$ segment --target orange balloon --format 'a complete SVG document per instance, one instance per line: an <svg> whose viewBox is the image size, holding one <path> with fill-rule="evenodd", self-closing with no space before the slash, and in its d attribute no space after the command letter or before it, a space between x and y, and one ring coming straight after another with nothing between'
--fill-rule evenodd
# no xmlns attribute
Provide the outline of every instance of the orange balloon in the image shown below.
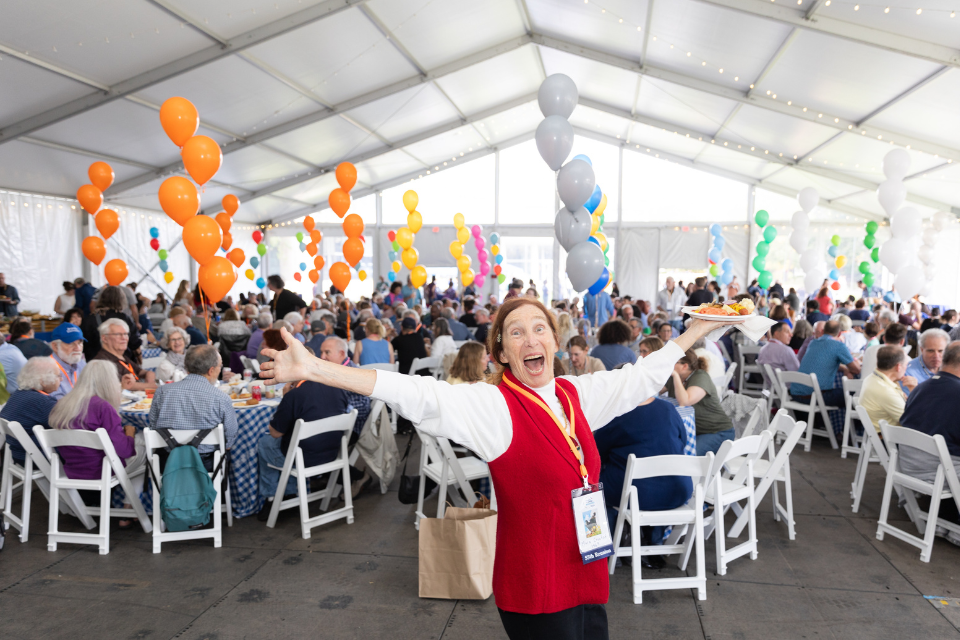
<svg viewBox="0 0 960 640"><path fill-rule="evenodd" d="M322 233L318 230L315 229L310 231L310 237L313 244L318 244L322 239Z"/></svg>
<svg viewBox="0 0 960 640"><path fill-rule="evenodd" d="M167 179L161 184L158 193L158 198L162 209L169 217L182 226L198 212L200 204L200 199L196 188L190 180L181 176L175 176Z"/></svg>
<svg viewBox="0 0 960 640"><path fill-rule="evenodd" d="M364 248L362 241L357 238L348 238L343 245L343 254L348 263L352 266L355 267L363 256Z"/></svg>
<svg viewBox="0 0 960 640"><path fill-rule="evenodd" d="M219 144L211 138L201 135L197 135L188 139L183 146L181 154L185 168L197 183L202 185L209 181L217 172L221 165L223 157Z"/></svg>
<svg viewBox="0 0 960 640"><path fill-rule="evenodd" d="M299 272L295 272L293 278L298 282L300 282L302 278L300 273Z"/></svg>
<svg viewBox="0 0 960 640"><path fill-rule="evenodd" d="M315 243L311 243L306 246L307 253L308 252L311 257L316 256L318 249L317 245Z"/></svg>
<svg viewBox="0 0 960 640"><path fill-rule="evenodd" d="M88 176L92 184L102 191L106 190L113 184L115 176L114 172L108 163L100 161L92 163L88 170Z"/></svg>
<svg viewBox="0 0 960 640"><path fill-rule="evenodd" d="M342 219L350 207L350 196L348 192L341 188L337 188L332 190L328 198L330 208Z"/></svg>
<svg viewBox="0 0 960 640"><path fill-rule="evenodd" d="M235 248L227 254L227 258L238 268L242 266L245 260L245 255L243 250L239 248Z"/></svg>
<svg viewBox="0 0 960 640"><path fill-rule="evenodd" d="M236 213L238 209L240 204L239 199L234 194L229 194L224 196L222 200L222 205L226 212L231 216Z"/></svg>
<svg viewBox="0 0 960 640"><path fill-rule="evenodd" d="M356 168L352 163L344 162L338 165L335 173L338 184L344 191L349 192L357 182L357 173Z"/></svg>
<svg viewBox="0 0 960 640"><path fill-rule="evenodd" d="M315 227L315 222L313 218L309 215L304 218L303 225L305 229L309 232L313 231Z"/></svg>
<svg viewBox="0 0 960 640"><path fill-rule="evenodd" d="M319 278L319 274L317 270L311 270L308 275L311 281L315 284L318 282Z"/></svg>
<svg viewBox="0 0 960 640"><path fill-rule="evenodd" d="M99 266L105 256L106 251L103 239L95 236L89 236L82 241L82 251L84 256L90 261Z"/></svg>
<svg viewBox="0 0 960 640"><path fill-rule="evenodd" d="M204 215L193 216L183 227L183 242L189 254L201 265L207 264L215 255L222 242L221 229L213 219Z"/></svg>
<svg viewBox="0 0 960 640"><path fill-rule="evenodd" d="M351 277L350 269L347 264L340 262L335 262L331 266L329 275L333 284L340 292L344 292L349 284Z"/></svg>
<svg viewBox="0 0 960 640"><path fill-rule="evenodd" d="M105 239L109 239L118 229L120 224L118 215L115 210L107 209L102 209L95 217L95 223L98 230Z"/></svg>
<svg viewBox="0 0 960 640"><path fill-rule="evenodd" d="M227 212L220 212L215 216L215 220L222 230L225 233L229 232L232 224L232 220L230 216Z"/></svg>
<svg viewBox="0 0 960 640"><path fill-rule="evenodd" d="M77 192L77 198L84 210L94 215L100 208L103 202L103 198L101 190L91 184L87 184L80 187Z"/></svg>
<svg viewBox="0 0 960 640"><path fill-rule="evenodd" d="M342 226L344 231L348 238L359 238L362 234L364 230L364 223L361 217L356 214L349 214L344 220Z"/></svg>
<svg viewBox="0 0 960 640"><path fill-rule="evenodd" d="M187 99L180 97L172 97L165 101L160 108L160 118L163 129L171 140L179 147L183 147L188 140L195 134L199 125L199 115L195 106Z"/></svg>
<svg viewBox="0 0 960 640"><path fill-rule="evenodd" d="M228 251L232 245L232 236L229 232L225 232L222 239L221 243L221 247L224 251Z"/></svg>
<svg viewBox="0 0 960 640"><path fill-rule="evenodd" d="M120 286L128 274L128 270L124 261L119 259L113 259L106 264L104 272L106 279L111 286Z"/></svg>
<svg viewBox="0 0 960 640"><path fill-rule="evenodd" d="M200 287L211 303L219 302L231 289L237 278L233 266L230 261L223 257L213 257L198 269L198 279ZM207 218L202 216L198 218Z"/></svg>
<svg viewBox="0 0 960 640"><path fill-rule="evenodd" d="M412 270L417 264L419 257L418 250L413 247L401 251L401 260L406 267Z"/></svg>
<svg viewBox="0 0 960 640"><path fill-rule="evenodd" d="M319 270L323 269L324 265L324 258L321 256L316 256L314 259L314 264L317 270Z"/></svg>

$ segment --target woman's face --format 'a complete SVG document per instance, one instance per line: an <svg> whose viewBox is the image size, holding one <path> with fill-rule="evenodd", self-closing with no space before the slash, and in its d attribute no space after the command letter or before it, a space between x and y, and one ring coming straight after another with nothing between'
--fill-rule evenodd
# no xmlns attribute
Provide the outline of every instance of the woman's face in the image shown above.
<svg viewBox="0 0 960 640"><path fill-rule="evenodd" d="M674 369L678 374L681 378L685 378L689 373L689 368L686 364L681 362L677 362L674 366Z"/></svg>
<svg viewBox="0 0 960 640"><path fill-rule="evenodd" d="M640 357L643 358L647 357L652 351L649 345L641 344L639 348Z"/></svg>
<svg viewBox="0 0 960 640"><path fill-rule="evenodd" d="M521 382L531 388L543 387L553 380L553 357L558 348L548 321L540 309L532 305L525 305L516 309L507 317L503 327L502 341L504 350L501 356L503 364L508 364L515 377Z"/></svg>
<svg viewBox="0 0 960 640"><path fill-rule="evenodd" d="M662 324L658 330L658 335L663 342L668 342L672 337L672 329L671 325L667 324Z"/></svg>
<svg viewBox="0 0 960 640"><path fill-rule="evenodd" d="M82 321L82 316L76 313L71 315L69 322L77 326L80 326Z"/></svg>
<svg viewBox="0 0 960 640"><path fill-rule="evenodd" d="M585 363L586 355L586 351L580 347L576 346L571 347L569 352L571 361L577 369L583 368Z"/></svg>
<svg viewBox="0 0 960 640"><path fill-rule="evenodd" d="M186 343L183 337L179 332L174 332L168 339L168 345L171 351L175 353L180 354L185 351Z"/></svg>

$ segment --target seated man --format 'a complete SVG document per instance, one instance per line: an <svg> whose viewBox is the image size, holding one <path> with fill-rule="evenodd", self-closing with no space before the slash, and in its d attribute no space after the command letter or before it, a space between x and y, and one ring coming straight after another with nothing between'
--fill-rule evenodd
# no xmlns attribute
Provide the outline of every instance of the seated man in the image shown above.
<svg viewBox="0 0 960 640"><path fill-rule="evenodd" d="M200 336L203 336L203 344L207 344L207 340L206 335L209 335L212 342L218 341L219 335L219 330L213 318L213 312L208 305L197 313L191 318L191 324ZM191 344L195 344L193 341L193 336L191 333Z"/></svg>
<svg viewBox="0 0 960 640"><path fill-rule="evenodd" d="M33 357L18 372L19 389L13 392L4 406L0 410L0 418L19 423L36 443L33 427L37 424L50 429L48 421L50 413L58 401L51 396L60 385L61 374L55 363L50 358L40 357ZM11 447L12 458L22 466L25 462L26 452L14 436L6 435L6 441Z"/></svg>
<svg viewBox="0 0 960 640"><path fill-rule="evenodd" d="M348 347L346 341L336 336L328 336L323 342L317 354L320 359L353 368L360 368L348 356ZM358 410L358 414L354 428L354 434L358 437L369 415L371 406L370 397L347 391L348 400L351 407ZM351 438L351 444L357 439Z"/></svg>
<svg viewBox="0 0 960 640"><path fill-rule="evenodd" d="M149 415L149 421L152 428L180 429L211 429L223 424L227 448L231 448L238 431L236 412L228 395L216 388L222 366L220 354L211 344L189 347L186 353L184 365L188 375L181 381L161 386L154 396ZM211 445L200 445L198 451L207 470L212 471L213 451L217 448Z"/></svg>
<svg viewBox="0 0 960 640"><path fill-rule="evenodd" d="M879 420L885 420L893 426L899 426L906 400L905 394L901 387L911 390L917 386L917 381L912 377L903 375L907 369L907 356L899 346L884 345L877 352L876 369L868 376L863 381L859 402L867 411L878 433L880 432Z"/></svg>
<svg viewBox="0 0 960 640"><path fill-rule="evenodd" d="M31 320L28 318L18 318L10 324L10 343L19 348L27 360L39 356L46 357L51 355L51 350L50 345L43 341L35 338Z"/></svg>
<svg viewBox="0 0 960 640"><path fill-rule="evenodd" d="M807 301L806 308L806 320L813 325L818 322L825 322L829 320L829 316L820 311L820 305L818 301L813 299Z"/></svg>
<svg viewBox="0 0 960 640"><path fill-rule="evenodd" d="M802 361L811 342L822 337L825 321L819 321L813 325L814 333L806 338L797 353L798 358L802 363Z"/></svg>
<svg viewBox="0 0 960 640"><path fill-rule="evenodd" d="M486 343L488 333L491 323L490 312L484 307L478 307L475 308L475 313L474 313L477 324L475 332L475 339L482 343Z"/></svg>
<svg viewBox="0 0 960 640"><path fill-rule="evenodd" d="M311 339L306 344L316 354L320 353L323 342L329 337L334 335L334 324L326 317L321 319L312 321L310 327L312 335Z"/></svg>
<svg viewBox="0 0 960 640"><path fill-rule="evenodd" d="M6 391L11 394L17 390L17 379L20 369L28 362L20 349L0 337L0 365L5 373L6 383Z"/></svg>
<svg viewBox="0 0 960 640"><path fill-rule="evenodd" d="M779 370L791 372L799 370L800 362L793 350L788 346L792 337L792 330L787 322L779 322L770 329L770 339L761 349L755 362L760 365L770 365L774 371ZM767 376L763 369L763 376L768 386L774 381L766 380Z"/></svg>
<svg viewBox="0 0 960 640"><path fill-rule="evenodd" d="M950 341L949 334L938 328L933 328L925 331L920 335L918 343L920 355L909 363L906 370L906 375L911 376L916 379L917 383L923 383L938 372L943 358L943 353Z"/></svg>
<svg viewBox="0 0 960 640"><path fill-rule="evenodd" d="M423 338L417 331L417 321L412 318L404 318L401 327L401 334L395 337L391 343L394 349L399 373L408 374L414 358L426 358L427 354ZM429 375L429 370L423 369L417 372L418 375Z"/></svg>
<svg viewBox="0 0 960 640"><path fill-rule="evenodd" d="M208 344L208 341L204 334L199 331L194 325L186 314L175 317L173 323L174 326L185 330L190 338L190 346L199 346Z"/></svg>
<svg viewBox="0 0 960 640"><path fill-rule="evenodd" d="M839 324L835 321L829 321L824 324L822 337L815 339L810 343L798 369L799 373L816 374L818 384L821 390L823 399L827 406L839 407L831 416L834 431L839 435L842 431L845 405L841 386L834 386L838 372L845 374L857 374L860 370L848 349L841 340ZM808 402L813 390L804 384L792 383L789 393L797 402Z"/></svg>
<svg viewBox="0 0 960 640"><path fill-rule="evenodd" d="M459 321L465 326L469 328L473 328L477 327L477 321L474 314L475 302L473 299L465 299L463 303L464 312Z"/></svg>
<svg viewBox="0 0 960 640"><path fill-rule="evenodd" d="M870 313L866 308L866 301L862 298L855 301L855 307L849 314L850 320L863 321L870 321Z"/></svg>
<svg viewBox="0 0 960 640"><path fill-rule="evenodd" d="M447 319L454 341L460 341L471 340L472 337L466 325L456 319L454 310L451 308L445 308L442 312L442 316Z"/></svg>
<svg viewBox="0 0 960 640"><path fill-rule="evenodd" d="M302 333L304 325L304 317L297 311L290 311L283 318L283 320L290 324L293 328L292 332L295 338L302 343L306 343L306 340Z"/></svg>
<svg viewBox="0 0 960 640"><path fill-rule="evenodd" d="M80 373L87 363L83 358L83 343L85 339L80 328L71 323L62 323L53 331L51 345L53 352L51 357L61 372L61 383L58 389L51 394L52 398L59 399L71 391Z"/></svg>
<svg viewBox="0 0 960 640"><path fill-rule="evenodd" d="M256 319L256 327L252 332L244 354L248 358L255 359L259 353L260 348L263 340L263 332L271 327L273 320L272 316L269 311L259 312L259 315Z"/></svg>
<svg viewBox="0 0 960 640"><path fill-rule="evenodd" d="M129 324L118 318L111 318L106 320L96 328L101 341L101 349L92 360L104 360L113 364L117 368L118 376L124 389L136 391L156 388L155 372L142 370L138 365L130 360L125 354L130 337L129 332Z"/></svg>

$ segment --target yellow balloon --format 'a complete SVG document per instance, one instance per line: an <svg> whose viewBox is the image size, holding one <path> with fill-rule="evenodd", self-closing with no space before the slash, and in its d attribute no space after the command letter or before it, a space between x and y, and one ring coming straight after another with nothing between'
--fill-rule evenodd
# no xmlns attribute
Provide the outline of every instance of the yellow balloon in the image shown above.
<svg viewBox="0 0 960 640"><path fill-rule="evenodd" d="M608 242L604 234L599 232L593 235L599 240L601 249L606 252L608 246Z"/></svg>
<svg viewBox="0 0 960 640"><path fill-rule="evenodd" d="M498 245L493 245L490 250L493 256L497 256L499 254L500 250Z"/></svg>
<svg viewBox="0 0 960 640"><path fill-rule="evenodd" d="M836 258L835 263L835 264L837 268L841 268L845 265L847 260L845 256L841 255Z"/></svg>
<svg viewBox="0 0 960 640"><path fill-rule="evenodd" d="M245 272L246 277L250 280L253 281L255 278L255 272L251 269L247 269Z"/></svg>
<svg viewBox="0 0 960 640"><path fill-rule="evenodd" d="M449 247L449 251L452 256L456 259L462 255L463 251L463 245L456 240L455 240L450 243Z"/></svg>
<svg viewBox="0 0 960 640"><path fill-rule="evenodd" d="M367 275L366 271L361 269L358 273L358 278L359 276L360 281L364 281L366 279Z"/></svg>
<svg viewBox="0 0 960 640"><path fill-rule="evenodd" d="M415 233L419 231L422 226L422 218L421 214L417 211L413 211L408 214L407 220L407 225L410 230Z"/></svg>
<svg viewBox="0 0 960 640"><path fill-rule="evenodd" d="M469 241L470 237L470 232L465 226L461 226L458 230L457 235L457 239L461 244L465 244Z"/></svg>
<svg viewBox="0 0 960 640"><path fill-rule="evenodd" d="M424 285L427 279L427 270L421 265L413 267L411 274L411 281L414 287L418 288Z"/></svg>
<svg viewBox="0 0 960 640"><path fill-rule="evenodd" d="M401 255L401 259L403 263L407 268L412 270L417 264L418 260L418 251L414 248L411 247L403 251Z"/></svg>
<svg viewBox="0 0 960 640"><path fill-rule="evenodd" d="M599 228L600 222L600 217L596 215L591 215L591 235L596 234Z"/></svg>
<svg viewBox="0 0 960 640"><path fill-rule="evenodd" d="M392 270L395 272L400 273L398 272L402 269L400 262L396 261L394 261L391 266Z"/></svg>
<svg viewBox="0 0 960 640"><path fill-rule="evenodd" d="M474 280L475 276L474 272L470 268L465 271L461 271L461 281L464 286L468 286L472 284Z"/></svg>
<svg viewBox="0 0 960 640"><path fill-rule="evenodd" d="M164 275L165 282L169 284L173 281L174 277L172 273L167 271Z"/></svg>
<svg viewBox="0 0 960 640"><path fill-rule="evenodd" d="M454 217L454 225L458 230L464 227L465 219L462 213L456 213Z"/></svg>
<svg viewBox="0 0 960 640"><path fill-rule="evenodd" d="M463 273L469 270L471 265L471 258L467 255L461 255L457 261L459 272Z"/></svg>
<svg viewBox="0 0 960 640"><path fill-rule="evenodd" d="M598 217L602 215L607 205L607 198L606 194L602 194L602 198L598 205L593 214Z"/></svg>
<svg viewBox="0 0 960 640"><path fill-rule="evenodd" d="M418 204L418 196L416 192L412 190L409 190L404 193L403 198L403 203L408 212L411 212L415 210Z"/></svg>
<svg viewBox="0 0 960 640"><path fill-rule="evenodd" d="M403 227L396 232L396 240L402 249L408 249L414 244L414 233L408 227Z"/></svg>

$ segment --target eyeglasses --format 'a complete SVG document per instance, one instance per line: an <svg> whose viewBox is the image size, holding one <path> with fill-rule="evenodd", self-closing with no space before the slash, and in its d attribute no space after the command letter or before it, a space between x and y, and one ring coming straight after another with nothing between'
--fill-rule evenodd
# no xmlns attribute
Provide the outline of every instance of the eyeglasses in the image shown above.
<svg viewBox="0 0 960 640"><path fill-rule="evenodd" d="M112 337L125 338L129 338L129 333L108 333L107 336Z"/></svg>

